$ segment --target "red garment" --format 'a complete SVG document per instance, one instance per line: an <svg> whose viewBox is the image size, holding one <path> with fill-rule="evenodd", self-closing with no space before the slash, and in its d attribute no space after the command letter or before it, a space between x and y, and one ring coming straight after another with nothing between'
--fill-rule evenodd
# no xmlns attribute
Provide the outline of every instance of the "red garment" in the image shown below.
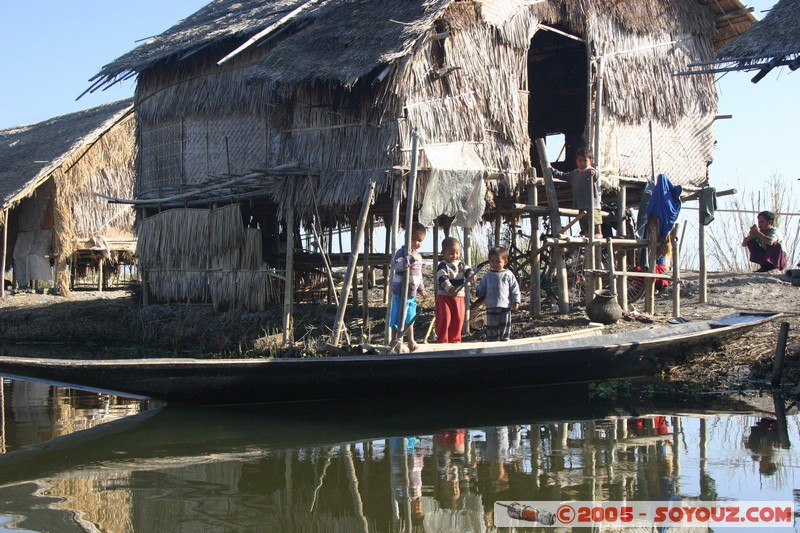
<svg viewBox="0 0 800 533"><path fill-rule="evenodd" d="M436 295L436 327L437 341L440 343L454 343L461 342L461 336L465 313L465 298L443 295Z"/></svg>
<svg viewBox="0 0 800 533"><path fill-rule="evenodd" d="M670 283L670 281L665 279L656 279L654 282L654 287L657 292L662 290L667 287ZM665 273L667 269L665 264L657 263L655 266L655 273L660 274ZM631 271L637 272L641 272L644 270L638 265ZM643 278L636 278L644 282Z"/></svg>

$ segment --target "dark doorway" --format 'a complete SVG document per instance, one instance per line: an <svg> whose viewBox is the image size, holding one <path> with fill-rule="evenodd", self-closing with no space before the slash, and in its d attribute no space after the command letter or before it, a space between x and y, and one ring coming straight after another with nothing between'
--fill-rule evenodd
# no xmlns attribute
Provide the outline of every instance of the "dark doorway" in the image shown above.
<svg viewBox="0 0 800 533"><path fill-rule="evenodd" d="M587 90L588 80L587 53L585 43L547 30L539 29L532 40L528 60L528 79L530 91L529 110L529 134L532 139L563 134L566 150L563 160L567 169L573 168L576 150L588 144L584 136L587 113ZM534 165L541 171L538 155L533 146L531 156Z"/></svg>

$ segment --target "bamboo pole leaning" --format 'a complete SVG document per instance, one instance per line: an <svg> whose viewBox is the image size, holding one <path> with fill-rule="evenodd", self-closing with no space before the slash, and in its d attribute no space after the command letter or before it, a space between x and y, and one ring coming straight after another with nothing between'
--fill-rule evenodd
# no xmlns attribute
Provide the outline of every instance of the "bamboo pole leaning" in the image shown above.
<svg viewBox="0 0 800 533"><path fill-rule="evenodd" d="M8 210L4 209L1 214L0 218L0 222L3 226L3 243L1 251L2 255L0 258L0 298L5 298L5 280L4 275L6 266L7 250L7 239L8 233L7 229L8 223Z"/></svg>
<svg viewBox="0 0 800 533"><path fill-rule="evenodd" d="M545 144L542 138L534 140L543 170L548 204L551 210L551 227L554 237L558 236L561 231L561 224L556 191L551 168L547 157ZM564 258L564 249L560 246L554 244L553 251L556 267L559 314L565 314L569 313L569 305L567 275L566 266Z"/></svg>
<svg viewBox="0 0 800 533"><path fill-rule="evenodd" d="M339 346L343 329L343 323L349 295L355 271L358 261L359 251L361 247L363 239L370 206L373 200L376 185L376 181L371 181L369 187L364 193L360 215L358 221L355 237L351 247L351 252L335 320L332 335L332 345Z"/></svg>

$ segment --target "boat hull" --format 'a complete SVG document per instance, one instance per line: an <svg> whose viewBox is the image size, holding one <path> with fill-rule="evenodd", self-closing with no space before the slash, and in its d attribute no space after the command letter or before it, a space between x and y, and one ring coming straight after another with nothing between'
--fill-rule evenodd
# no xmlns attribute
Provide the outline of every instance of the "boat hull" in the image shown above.
<svg viewBox="0 0 800 533"><path fill-rule="evenodd" d="M0 357L0 375L40 380L81 388L154 398L173 404L195 404L218 405L337 399L445 391L449 389L484 390L545 384L582 382L649 375L658 369L663 357L684 356L707 347L711 343L734 337L777 317L777 313L751 314L738 313L718 320L652 328L610 335L523 344L457 345L452 349L406 354L341 356L335 357L215 360L182 359L77 360Z"/></svg>

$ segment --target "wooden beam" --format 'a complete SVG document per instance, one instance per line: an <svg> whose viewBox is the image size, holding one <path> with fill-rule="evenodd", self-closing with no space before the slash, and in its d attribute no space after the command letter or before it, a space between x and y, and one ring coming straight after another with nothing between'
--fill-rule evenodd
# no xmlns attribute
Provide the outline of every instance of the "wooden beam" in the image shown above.
<svg viewBox="0 0 800 533"><path fill-rule="evenodd" d="M676 222L673 228L671 237L673 245L672 265L673 275L673 289L672 293L673 301L673 317L681 317L681 300L680 296L681 282L680 270L681 268L680 257L681 247L683 242L686 229L686 224L682 224L682 230L680 238L678 238L678 231L681 223Z"/></svg>
<svg viewBox="0 0 800 533"><path fill-rule="evenodd" d="M543 138L538 138L535 142L540 162L543 168L545 183L545 189L550 209L551 225L553 235L559 235L561 231L561 224L557 196L552 171L547 157L545 144ZM554 246L553 253L555 259L557 276L557 287L559 303L559 313L564 314L569 313L569 304L567 276L563 250L560 246Z"/></svg>
<svg viewBox="0 0 800 533"><path fill-rule="evenodd" d="M2 209L0 220L3 226L3 234L2 232L3 242L2 249L0 249L1 256L0 257L0 298L5 298L5 280L4 275L6 267L7 250L8 222L9 209Z"/></svg>
<svg viewBox="0 0 800 533"><path fill-rule="evenodd" d="M541 265L539 259L531 254L530 306L530 311L533 317L541 316L542 312L541 303ZM540 220L538 215L530 213L531 235L531 246L534 250L539 249L541 245L540 226ZM528 203L534 206L538 205L538 188L534 185L530 185L528 191Z"/></svg>
<svg viewBox="0 0 800 533"><path fill-rule="evenodd" d="M403 179L397 175L394 179L393 197L391 231L389 236L390 244L390 265L388 281L389 287L385 320L385 344L389 345L391 341L391 331L390 320L392 303L391 286L393 282L395 271L393 255L398 247L397 245L399 233L399 224Z"/></svg>
<svg viewBox="0 0 800 533"><path fill-rule="evenodd" d="M283 326L283 332L282 341L284 346L293 340L292 329L293 328L292 319L294 287L294 206L293 203L285 212L285 217L287 237L286 250L285 280L284 285Z"/></svg>
<svg viewBox="0 0 800 533"><path fill-rule="evenodd" d="M265 37L278 28L286 23L317 2L319 0L309 0L292 11L277 21L257 33L240 46L217 62L217 65L221 65L228 61Z"/></svg>
<svg viewBox="0 0 800 533"><path fill-rule="evenodd" d="M411 254L410 248L413 235L412 231L417 177L418 151L418 133L416 129L411 132L412 147L411 160L411 169L408 180L408 185L406 199L406 217L405 240L404 246L406 254ZM398 314L398 334L397 343L393 346L398 349L403 343L402 335L406 328L405 321L407 314L407 295L410 282L410 265L405 270L400 300L401 304L401 308Z"/></svg>

